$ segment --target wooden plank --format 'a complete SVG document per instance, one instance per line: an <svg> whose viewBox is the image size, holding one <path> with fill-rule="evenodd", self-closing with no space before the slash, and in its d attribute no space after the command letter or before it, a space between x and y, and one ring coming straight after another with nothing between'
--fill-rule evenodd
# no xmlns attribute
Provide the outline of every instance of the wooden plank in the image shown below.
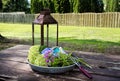
<svg viewBox="0 0 120 81"><path fill-rule="evenodd" d="M3 79L9 78L9 76L17 77L17 79L23 81L27 79L28 80L32 79L38 81L36 80L51 81L69 81L67 80L74 81L91 81L91 80L86 77L79 71L77 67L72 71L61 74L53 74L37 73L32 71L28 64L26 64L27 52L29 50L30 46L24 45L20 45L13 47L6 50L1 51L0 54L0 72L0 78ZM93 78L92 81L115 81L119 81L120 77L120 71L118 70L108 68L98 67L93 66L93 69L91 69L85 68L92 74ZM87 58L85 60L89 62L90 64L94 64L98 66L97 64L104 64L110 66L116 65L118 63L119 66L119 56L108 56L90 53L84 54L86 53L81 53L77 51L76 54L77 55L83 58Z"/></svg>

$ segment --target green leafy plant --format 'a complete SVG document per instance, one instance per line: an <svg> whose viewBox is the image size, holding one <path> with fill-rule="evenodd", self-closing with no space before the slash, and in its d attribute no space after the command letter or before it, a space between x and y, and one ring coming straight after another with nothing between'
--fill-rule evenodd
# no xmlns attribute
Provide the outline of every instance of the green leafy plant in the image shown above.
<svg viewBox="0 0 120 81"><path fill-rule="evenodd" d="M44 46L34 45L36 46L32 46L29 50L28 59L30 63L38 66L48 66L47 62L46 61L46 57L45 59L44 54L41 54L41 51L46 47ZM57 57L53 57L52 60L54 60L50 62L49 65L51 67L60 67L72 65L74 63L69 59L71 56L71 54L65 54L59 53L59 56Z"/></svg>
<svg viewBox="0 0 120 81"><path fill-rule="evenodd" d="M58 66L68 66L73 64L74 63L70 60L71 54L68 54L68 55L60 53L59 56L60 57L54 58L54 60L51 64L51 66L57 67Z"/></svg>

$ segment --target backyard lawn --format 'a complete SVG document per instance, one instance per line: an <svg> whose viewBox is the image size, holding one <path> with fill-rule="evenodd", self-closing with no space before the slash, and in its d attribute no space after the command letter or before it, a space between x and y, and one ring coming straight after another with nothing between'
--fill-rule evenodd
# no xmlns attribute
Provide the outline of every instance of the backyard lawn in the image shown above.
<svg viewBox="0 0 120 81"><path fill-rule="evenodd" d="M109 54L120 54L120 28L96 27L86 27L68 26L59 26L59 46L61 46L67 50L71 50L73 51L75 50L80 51L84 51L97 52ZM9 39L15 39L24 41L21 43L23 44L31 44L32 36L31 24L14 24L4 23L0 23L0 34L3 36L8 38ZM55 45L56 37L56 25L50 25L49 29L50 45L54 46ZM40 29L39 25L35 25L35 44L41 44L39 43L40 41ZM46 36L46 25L45 27L45 38ZM1 47L3 43L1 41L0 46L1 44L0 48Z"/></svg>

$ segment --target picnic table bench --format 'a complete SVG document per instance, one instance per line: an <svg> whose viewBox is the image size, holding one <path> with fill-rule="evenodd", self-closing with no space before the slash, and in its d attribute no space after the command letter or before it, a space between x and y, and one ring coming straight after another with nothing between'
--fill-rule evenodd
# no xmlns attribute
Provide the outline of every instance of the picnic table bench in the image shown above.
<svg viewBox="0 0 120 81"><path fill-rule="evenodd" d="M93 77L93 79L89 79L85 76L76 68L71 71L61 74L51 74L39 73L32 71L28 63L27 62L27 57L30 46L28 45L16 45L16 46L9 48L5 50L0 51L0 81L69 81L67 80L74 81L120 81L120 56L118 55L105 55L97 53L91 53L87 52L75 51L74 54L75 54L79 57L81 57L93 67L92 69L88 69L86 68Z"/></svg>

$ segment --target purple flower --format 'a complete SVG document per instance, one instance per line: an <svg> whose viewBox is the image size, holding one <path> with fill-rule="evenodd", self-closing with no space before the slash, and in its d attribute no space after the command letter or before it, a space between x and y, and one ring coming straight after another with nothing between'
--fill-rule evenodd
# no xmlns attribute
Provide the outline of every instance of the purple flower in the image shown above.
<svg viewBox="0 0 120 81"><path fill-rule="evenodd" d="M44 54L44 58L48 58L49 57L49 53L45 53L47 54Z"/></svg>
<svg viewBox="0 0 120 81"><path fill-rule="evenodd" d="M44 51L43 49L41 53L44 54L45 54L52 51L50 48L45 48Z"/></svg>
<svg viewBox="0 0 120 81"><path fill-rule="evenodd" d="M46 62L49 63L49 59L46 59Z"/></svg>

